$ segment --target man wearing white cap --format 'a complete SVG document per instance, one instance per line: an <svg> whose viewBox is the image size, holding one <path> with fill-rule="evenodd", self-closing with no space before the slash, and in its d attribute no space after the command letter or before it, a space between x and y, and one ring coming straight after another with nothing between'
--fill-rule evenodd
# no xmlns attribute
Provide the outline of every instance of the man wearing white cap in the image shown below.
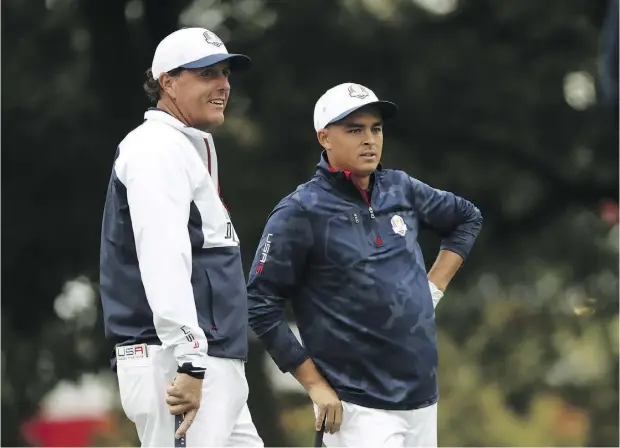
<svg viewBox="0 0 620 448"><path fill-rule="evenodd" d="M145 87L146 93L158 105L145 113L145 121L125 137L118 147L107 193L102 226L100 266L100 288L106 335L116 345L111 365L117 372L122 405L126 414L135 424L142 446L263 446L247 407L248 389L244 368L248 347L247 295L238 238L226 207L220 197L217 157L210 130L222 124L230 92L229 73L250 67L248 56L228 53L224 43L213 33L203 28L186 28L175 32L163 39L156 49Z"/></svg>
<svg viewBox="0 0 620 448"><path fill-rule="evenodd" d="M282 372L291 372L306 389L315 406L317 432L324 426L326 446L437 446L437 347L434 317L434 309L448 284L472 248L482 225L482 215L472 203L451 193L435 189L401 171L381 168L380 162L383 146L383 121L396 115L397 107L393 103L379 100L369 88L353 83L345 83L328 90L315 105L314 126L323 151L314 177L280 202L269 216L253 265L248 284L250 324ZM418 239L418 232L424 225L443 237L438 258L427 274ZM285 302L291 302L301 337L301 344L290 330L285 317Z"/></svg>

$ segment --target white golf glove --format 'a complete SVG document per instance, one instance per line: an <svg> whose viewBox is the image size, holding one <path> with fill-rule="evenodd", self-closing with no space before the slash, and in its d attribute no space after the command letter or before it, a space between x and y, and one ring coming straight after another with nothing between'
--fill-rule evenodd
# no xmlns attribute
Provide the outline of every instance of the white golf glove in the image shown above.
<svg viewBox="0 0 620 448"><path fill-rule="evenodd" d="M432 298L432 302L435 309L437 305L440 300L443 296L444 294L435 284L430 281L428 281Z"/></svg>

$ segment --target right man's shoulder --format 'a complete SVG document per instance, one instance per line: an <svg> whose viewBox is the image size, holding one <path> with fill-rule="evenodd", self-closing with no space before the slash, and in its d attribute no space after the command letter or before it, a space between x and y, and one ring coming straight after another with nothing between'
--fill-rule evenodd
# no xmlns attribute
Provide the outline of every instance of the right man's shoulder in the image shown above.
<svg viewBox="0 0 620 448"><path fill-rule="evenodd" d="M312 207L312 205L318 203L318 193L315 188L313 180L300 185L291 193L281 199L274 209L272 213L281 212L287 212L287 214L291 214L291 213L299 215L306 214Z"/></svg>

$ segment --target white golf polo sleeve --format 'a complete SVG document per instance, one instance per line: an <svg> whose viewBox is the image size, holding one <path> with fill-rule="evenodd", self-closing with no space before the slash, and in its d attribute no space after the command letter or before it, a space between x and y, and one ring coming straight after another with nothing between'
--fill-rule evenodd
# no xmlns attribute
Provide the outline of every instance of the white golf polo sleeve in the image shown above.
<svg viewBox="0 0 620 448"><path fill-rule="evenodd" d="M149 305L152 311L156 332L164 348L173 347L178 365L189 363L198 368L206 368L207 340L204 332L199 326L191 280L192 268L192 254L188 228L189 213L193 187L186 165L187 158L179 145L164 139L151 138L148 143L142 138L126 142L122 145L115 167L118 178L125 185L134 235L140 272Z"/></svg>

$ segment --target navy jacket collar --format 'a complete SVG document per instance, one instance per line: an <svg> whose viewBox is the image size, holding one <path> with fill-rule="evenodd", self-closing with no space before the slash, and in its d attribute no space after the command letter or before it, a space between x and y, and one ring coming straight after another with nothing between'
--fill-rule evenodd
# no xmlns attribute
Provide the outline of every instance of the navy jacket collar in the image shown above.
<svg viewBox="0 0 620 448"><path fill-rule="evenodd" d="M327 158L327 154L324 149L321 154L320 160L317 166L315 177L327 180L327 184L330 188L334 188L345 193L349 193L357 197L359 196L360 188L353 181L350 177L351 173L348 171L335 171L330 165ZM384 173L384 171L380 163L370 179L370 188L368 189L368 193L376 189L378 181Z"/></svg>

